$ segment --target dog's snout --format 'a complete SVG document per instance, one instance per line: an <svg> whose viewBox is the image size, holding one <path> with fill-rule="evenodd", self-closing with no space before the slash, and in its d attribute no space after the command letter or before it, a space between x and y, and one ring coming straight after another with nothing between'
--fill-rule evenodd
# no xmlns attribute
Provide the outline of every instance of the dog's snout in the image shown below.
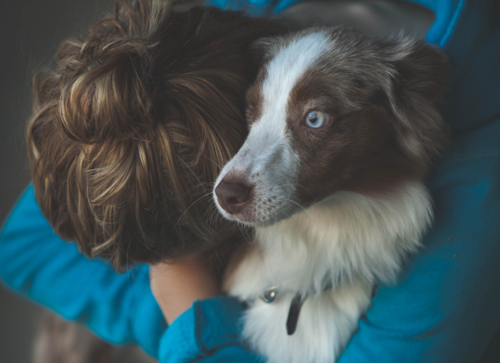
<svg viewBox="0 0 500 363"><path fill-rule="evenodd" d="M251 187L244 183L240 182L231 182L227 180L223 179L219 183L215 189L215 193L218 199L220 205L227 213L234 214L240 212L245 206L249 202L249 198Z"/></svg>

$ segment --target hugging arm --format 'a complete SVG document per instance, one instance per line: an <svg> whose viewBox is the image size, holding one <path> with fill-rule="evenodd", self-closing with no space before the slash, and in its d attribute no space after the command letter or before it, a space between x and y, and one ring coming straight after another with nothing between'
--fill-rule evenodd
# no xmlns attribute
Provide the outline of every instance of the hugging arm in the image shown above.
<svg viewBox="0 0 500 363"><path fill-rule="evenodd" d="M430 183L436 206L436 221L433 229L426 238L424 251L412 259L398 287L380 287L366 316L360 323L360 328L340 358L341 363L373 361L396 362L417 362L424 358L430 362L452 361L467 362L478 360L500 325L500 293L497 287L500 282L500 267L498 263L500 229L493 219L500 214L498 199L500 184L497 173L500 168L500 150L494 150L494 137L500 135L500 122L496 121L459 141ZM223 297L197 302L167 329L159 340L165 326L159 309L150 291L147 273L144 269L118 276L110 266L98 260L90 261L77 252L74 244L67 244L56 236L36 205L33 190L29 187L4 226L0 239L0 275L8 285L69 319L83 322L98 335L114 343L136 341L148 352L157 355L158 343L160 362L254 362L258 357L245 348L240 341L238 320L243 312L242 306L231 298ZM488 154L481 150L489 145Z"/></svg>
<svg viewBox="0 0 500 363"><path fill-rule="evenodd" d="M498 68L500 57L498 42L500 35L498 23L489 23L494 19L498 20L498 3L488 0L462 2L461 6L451 6L451 2L435 1L435 12L438 4L449 5L451 20L445 28L439 20L428 35L428 40L442 46L452 61L453 71L448 84L449 90L443 111L452 128L454 136L453 145L427 184L434 196L435 218L433 228L423 240L424 249L412 258L397 286L379 288L366 317L360 321L359 329L346 348L339 362L344 363L373 361L396 362L478 362L500 327L500 289L500 268L498 261L500 234L498 219L500 212L500 148L497 141L500 136L500 123L498 101L499 87ZM438 19L447 19L442 11Z"/></svg>
<svg viewBox="0 0 500 363"><path fill-rule="evenodd" d="M175 320L163 336L160 342L159 355L160 363L180 363L197 362L210 363L233 362L249 362L266 361L245 347L240 338L241 327L240 320L243 313L243 306L236 300L229 297L216 297L209 299L195 302L192 307Z"/></svg>
<svg viewBox="0 0 500 363"><path fill-rule="evenodd" d="M136 342L151 355L157 355L159 338L167 325L150 289L147 266L141 266L124 274L118 275L109 264L97 259L90 260L80 254L74 243L69 244L58 237L42 214L36 202L33 188L30 184L3 227L0 236L0 278L13 289L46 307L67 319L82 323L103 339L116 344Z"/></svg>
<svg viewBox="0 0 500 363"><path fill-rule="evenodd" d="M372 301L372 307L360 321L359 330L351 340L340 359L339 363L366 362L478 362L500 327L500 313L498 309L500 302L500 267L498 263L500 232L499 225L492 220L500 214L500 204L496 196L500 193L500 182L498 174L500 163L498 156L485 156L479 149L471 148L467 158L457 150L432 179L430 185L433 192L436 214L434 227L424 240L424 251L413 257L406 268L406 273L395 287L380 287ZM489 133L500 136L500 121L469 135L469 143L472 136L487 141Z"/></svg>
<svg viewBox="0 0 500 363"><path fill-rule="evenodd" d="M67 319L81 323L105 340L115 344L134 342L140 345L145 351L154 356L160 354L162 362L173 362L190 361L196 357L207 362L254 362L256 356L243 348L239 341L238 318L243 311L242 305L232 299L223 297L197 302L167 329L162 313L151 292L147 266L141 265L123 274L117 274L109 264L97 259L91 261L78 251L74 243L69 244L58 237L42 214L35 198L33 187L29 185L2 228L0 236L0 278L6 285Z"/></svg>
<svg viewBox="0 0 500 363"><path fill-rule="evenodd" d="M459 139L429 182L434 197L436 217L434 226L424 240L424 250L410 259L398 286L380 286L366 315L360 320L359 329L339 359L339 363L378 362L472 362L479 361L500 326L500 289L500 267L498 263L500 230L495 220L500 213L498 197L500 193L500 151L494 139L500 134L500 119ZM256 358L238 340L238 319L243 312L242 307L229 298L218 298L196 303L171 326L180 325L175 329L166 331L160 346L161 363L180 362L253 362ZM173 348L180 331L188 344L181 350ZM182 351L185 357L175 356L174 351Z"/></svg>

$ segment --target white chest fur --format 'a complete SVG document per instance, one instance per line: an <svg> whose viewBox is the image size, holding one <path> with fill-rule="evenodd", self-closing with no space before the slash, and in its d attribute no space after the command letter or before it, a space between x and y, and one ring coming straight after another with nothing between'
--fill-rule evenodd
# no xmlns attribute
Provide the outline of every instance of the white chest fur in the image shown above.
<svg viewBox="0 0 500 363"><path fill-rule="evenodd" d="M304 211L274 225L256 229L256 243L246 247L245 255L236 265L231 267L225 283L226 291L240 299L252 301L245 317L244 336L257 351L269 357L269 362L331 363L335 360L356 328L358 319L368 308L373 286L376 280L390 282L394 280L405 256L418 248L421 237L432 219L431 200L425 187L416 181L400 187L390 195L372 198L360 194L344 192L338 193ZM285 327L291 300L296 293L305 294L312 291L323 291L326 280L333 284L333 289L308 297L302 308L296 333L288 337ZM267 304L257 298L270 286L277 286L281 292L273 303Z"/></svg>

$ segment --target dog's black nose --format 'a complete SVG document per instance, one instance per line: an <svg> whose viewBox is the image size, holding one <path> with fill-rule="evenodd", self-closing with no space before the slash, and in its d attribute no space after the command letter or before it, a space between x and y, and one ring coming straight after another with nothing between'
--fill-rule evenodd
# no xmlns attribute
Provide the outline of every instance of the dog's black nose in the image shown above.
<svg viewBox="0 0 500 363"><path fill-rule="evenodd" d="M242 210L244 206L248 203L249 199L250 191L250 187L240 182L233 183L227 181L223 179L219 183L215 189L215 193L222 208L227 212L231 214L235 214Z"/></svg>

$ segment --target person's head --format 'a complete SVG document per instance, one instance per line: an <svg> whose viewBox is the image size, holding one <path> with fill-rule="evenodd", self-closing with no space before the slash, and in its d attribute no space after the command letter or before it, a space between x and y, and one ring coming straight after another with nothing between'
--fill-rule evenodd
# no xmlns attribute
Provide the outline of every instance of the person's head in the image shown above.
<svg viewBox="0 0 500 363"><path fill-rule="evenodd" d="M138 0L131 3L117 1L114 13L95 24L83 35L63 42L58 50L54 69L37 73L34 79L35 103L27 134L30 161L35 192L42 211L58 234L68 240L75 240L86 255L107 257L119 269L134 262L155 262L209 249L234 234L234 226L218 216L211 198L212 185L220 169L239 148L245 137L244 107L245 91L256 75L257 67L249 55L250 44L258 38L276 33L278 27L265 21L248 18L238 13L221 11L214 8L196 8L182 12L175 12L167 0Z"/></svg>

